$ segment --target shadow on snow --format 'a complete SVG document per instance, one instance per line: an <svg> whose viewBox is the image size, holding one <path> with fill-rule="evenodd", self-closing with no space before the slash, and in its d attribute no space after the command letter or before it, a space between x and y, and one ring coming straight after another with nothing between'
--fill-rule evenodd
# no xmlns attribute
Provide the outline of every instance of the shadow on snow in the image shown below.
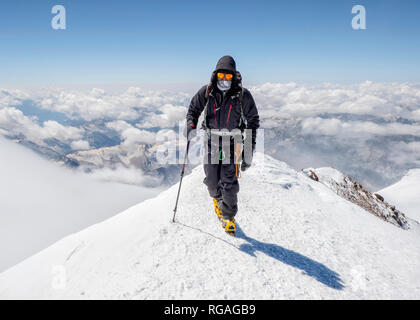
<svg viewBox="0 0 420 320"><path fill-rule="evenodd" d="M322 264L294 251L287 249L275 244L265 243L249 237L245 234L238 224L236 224L237 229L235 238L243 239L248 242L242 244L238 247L230 242L201 229L177 222L179 224L206 234L227 244L253 257L256 257L255 252L259 251L283 263L299 269L303 271L305 275L312 277L321 283L333 289L342 290L344 286L339 274Z"/></svg>
<svg viewBox="0 0 420 320"><path fill-rule="evenodd" d="M287 249L275 244L265 243L249 237L245 234L238 224L237 225L236 238L242 239L248 242L240 245L238 249L256 258L255 252L258 251L263 253L281 262L301 270L307 275L312 277L323 284L331 288L338 290L342 290L344 286L339 274L322 264L294 251Z"/></svg>

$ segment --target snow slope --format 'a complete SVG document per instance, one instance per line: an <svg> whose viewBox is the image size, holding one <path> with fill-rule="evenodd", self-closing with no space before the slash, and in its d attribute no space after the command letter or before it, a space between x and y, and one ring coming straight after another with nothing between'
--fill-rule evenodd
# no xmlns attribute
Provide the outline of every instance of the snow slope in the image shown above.
<svg viewBox="0 0 420 320"><path fill-rule="evenodd" d="M93 298L132 299L324 299L380 299L420 299L420 234L417 225L405 230L379 219L341 197L324 185L310 179L303 172L297 172L284 163L258 153L253 167L243 173L239 196L238 233L236 238L225 235L212 209L212 203L202 182L204 175L201 165L184 178L177 216L177 224L171 221L178 185L173 186L155 198L147 200L106 221L69 236L0 275L0 298L62 298L88 299Z"/></svg>
<svg viewBox="0 0 420 320"><path fill-rule="evenodd" d="M412 169L398 182L377 192L384 197L386 201L394 204L410 217L420 222L420 169Z"/></svg>

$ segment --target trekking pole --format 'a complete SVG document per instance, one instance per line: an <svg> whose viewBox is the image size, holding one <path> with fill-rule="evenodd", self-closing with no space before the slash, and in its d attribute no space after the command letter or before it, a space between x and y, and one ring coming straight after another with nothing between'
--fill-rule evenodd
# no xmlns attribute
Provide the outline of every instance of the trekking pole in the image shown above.
<svg viewBox="0 0 420 320"><path fill-rule="evenodd" d="M178 190L176 202L174 210L173 221L171 222L175 222L175 217L178 203L180 192L182 181L184 174L186 164L187 160L188 153L189 149L190 141L189 139L187 143L186 152L184 157L184 161L181 172L181 176Z"/></svg>

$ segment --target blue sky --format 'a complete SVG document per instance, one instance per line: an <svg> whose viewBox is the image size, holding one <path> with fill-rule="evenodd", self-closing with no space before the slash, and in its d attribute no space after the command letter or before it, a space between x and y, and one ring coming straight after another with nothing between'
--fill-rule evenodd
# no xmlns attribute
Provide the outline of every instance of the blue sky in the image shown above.
<svg viewBox="0 0 420 320"><path fill-rule="evenodd" d="M34 1L4 0L0 5L0 85L7 86L31 85L107 83L112 84L206 82L218 59L223 55L232 55L247 82L254 84L270 81L279 81L353 83L367 80L390 82L420 82L420 0L361 0L227 1L183 1L79 0ZM67 30L53 30L51 26L51 8L57 4L65 5L67 13ZM354 31L351 27L352 7L357 4L364 5L367 12L367 30Z"/></svg>

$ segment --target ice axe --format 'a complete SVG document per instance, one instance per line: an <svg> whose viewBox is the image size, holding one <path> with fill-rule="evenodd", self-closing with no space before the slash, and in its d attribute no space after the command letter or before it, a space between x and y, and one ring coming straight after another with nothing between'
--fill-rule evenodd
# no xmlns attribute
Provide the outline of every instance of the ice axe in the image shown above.
<svg viewBox="0 0 420 320"><path fill-rule="evenodd" d="M176 202L174 210L173 218L172 222L175 222L175 217L177 209L178 202L181 188L182 181L184 174L186 164L188 155L189 148L190 142L190 140L188 140L187 143L186 152L184 157L184 161L181 172L181 176L178 190Z"/></svg>

